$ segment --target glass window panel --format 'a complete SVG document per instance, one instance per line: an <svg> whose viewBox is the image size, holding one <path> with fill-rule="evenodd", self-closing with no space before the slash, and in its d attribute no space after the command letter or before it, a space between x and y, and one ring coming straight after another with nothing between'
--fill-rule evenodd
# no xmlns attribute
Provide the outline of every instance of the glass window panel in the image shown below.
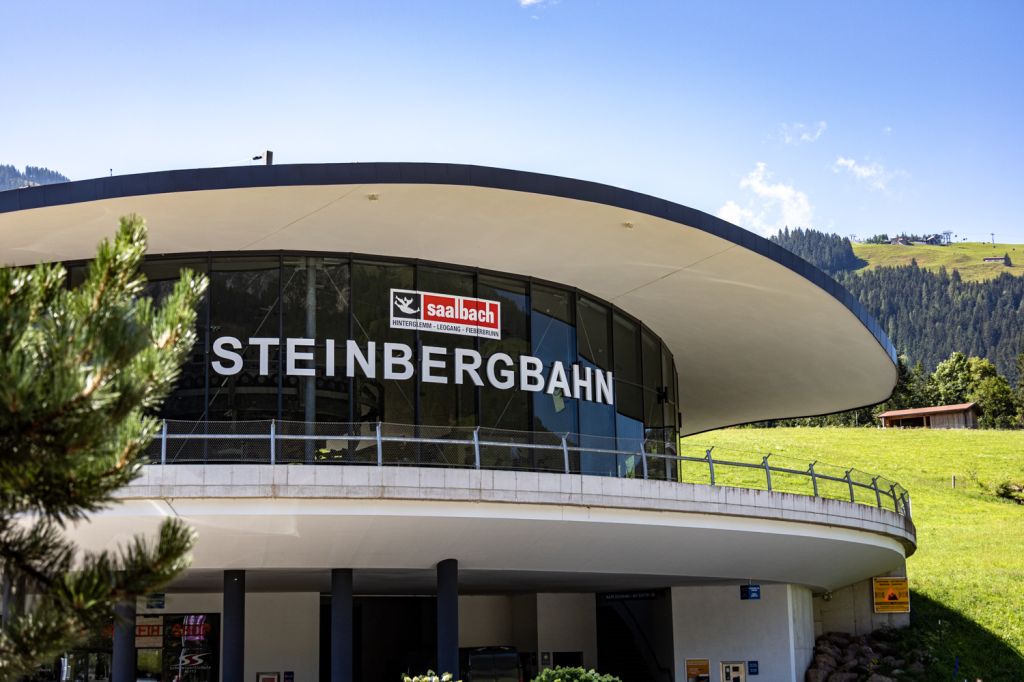
<svg viewBox="0 0 1024 682"><path fill-rule="evenodd" d="M348 393L348 380L345 374L345 342L348 337L349 315L349 266L347 260L304 256L286 256L283 260L282 278L284 338L311 338L316 340L313 363L297 363L297 367L315 368L315 377L284 375L282 390L282 420L313 422L349 422ZM326 362L326 339L334 339L335 376L327 377Z"/></svg>
<svg viewBox="0 0 1024 682"><path fill-rule="evenodd" d="M480 354L485 358L497 352L504 352L517 361L521 355L529 355L531 351L529 328L529 301L525 282L481 274L478 283L478 298L499 301L501 308L501 339L480 338ZM530 394L519 390L500 390L487 385L480 389L481 403L480 426L485 428L508 429L528 431L530 427L530 417L529 412Z"/></svg>
<svg viewBox="0 0 1024 682"><path fill-rule="evenodd" d="M607 307L580 296L578 303L577 337L579 354L599 367L605 369L611 369L609 341L609 312Z"/></svg>
<svg viewBox="0 0 1024 682"><path fill-rule="evenodd" d="M623 415L642 422L644 415L643 380L641 363L639 330L637 324L617 313L613 316L613 343L615 359L615 399L617 411Z"/></svg>
<svg viewBox="0 0 1024 682"><path fill-rule="evenodd" d="M661 354L660 342L655 336L644 329L641 336L642 360L644 383L644 422L649 427L661 427L663 420L662 397L660 393L662 385Z"/></svg>
<svg viewBox="0 0 1024 682"><path fill-rule="evenodd" d="M663 406L664 410L663 425L667 427L675 427L677 419L677 414L675 398L675 381L673 363L673 357L663 345L662 350L662 380L664 401Z"/></svg>
<svg viewBox="0 0 1024 682"><path fill-rule="evenodd" d="M406 329L391 329L390 324L390 288L414 289L414 266L394 263L357 261L353 263L351 284L353 317L352 336L364 351L371 340L376 343L377 379L367 379L357 370L354 396L355 420L361 422L386 421L399 424L413 424L415 420L415 379L383 381L383 346L385 342L403 343L415 349L415 331Z"/></svg>
<svg viewBox="0 0 1024 682"><path fill-rule="evenodd" d="M443 384L420 381L420 425L456 427L476 425L476 387L470 380L462 384L455 384L452 369L453 348L476 349L477 337L430 331L420 331L420 350L424 346L434 346L448 349L445 360L447 366L444 372L449 383ZM474 293L474 277L472 273L419 265L417 276L417 289L421 291L472 297Z"/></svg>
<svg viewBox="0 0 1024 682"><path fill-rule="evenodd" d="M531 288L533 310L571 325L575 325L575 317L573 309L573 293L569 291L534 283Z"/></svg>
<svg viewBox="0 0 1024 682"><path fill-rule="evenodd" d="M638 327L636 323L617 313L614 315L613 338L614 343L615 361L614 367L616 378L640 386L643 382L641 367Z"/></svg>
<svg viewBox="0 0 1024 682"><path fill-rule="evenodd" d="M531 285L531 300L533 311L530 324L532 353L544 363L544 378L548 379L554 362L561 362L568 373L577 356L577 345L572 293L542 285ZM577 401L557 391L553 396L540 391L533 394L533 431L541 433L550 433L559 438L565 434L569 434L571 444L575 444L579 429ZM578 471L578 455L574 455L573 469Z"/></svg>
<svg viewBox="0 0 1024 682"><path fill-rule="evenodd" d="M75 288L81 285L87 276L88 264L89 263L67 266L67 283L70 288Z"/></svg>
<svg viewBox="0 0 1024 682"><path fill-rule="evenodd" d="M248 340L254 337L280 338L280 310L280 270L278 257L232 257L213 259L210 277L211 341L223 336L237 337L242 343L243 370L229 377L210 372L209 419L230 421L275 419L278 415L279 346L269 346L267 355L268 375L260 374L260 348Z"/></svg>
<svg viewBox="0 0 1024 682"><path fill-rule="evenodd" d="M620 413L616 415L617 450L627 453L637 453L617 456L617 474L621 477L642 478L644 473L641 453L644 449L645 430L642 421L627 416Z"/></svg>
<svg viewBox="0 0 1024 682"><path fill-rule="evenodd" d="M181 375L173 390L164 402L158 414L163 419L195 420L201 418L206 407L207 337L207 308L209 297L208 292L197 308L196 331L196 341L183 366ZM203 259L160 259L144 262L142 269L147 278L145 295L150 296L158 306L173 290L174 285L180 278L180 271L186 268L201 274L207 270L207 261Z"/></svg>
<svg viewBox="0 0 1024 682"><path fill-rule="evenodd" d="M615 451L617 447L616 437L616 414L613 406L585 400L579 400L580 447L584 449L580 456L579 473L594 475L615 475L618 470L619 458L613 453L596 452L587 448ZM589 367L593 370L597 369L592 363L582 358L579 363L582 368Z"/></svg>

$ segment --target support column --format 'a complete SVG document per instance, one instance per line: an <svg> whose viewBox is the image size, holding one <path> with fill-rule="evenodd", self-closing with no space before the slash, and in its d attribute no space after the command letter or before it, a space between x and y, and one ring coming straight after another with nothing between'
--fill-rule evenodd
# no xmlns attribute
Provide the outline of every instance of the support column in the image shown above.
<svg viewBox="0 0 1024 682"><path fill-rule="evenodd" d="M331 656L330 676L331 682L353 682L353 573L352 569L333 569L331 573Z"/></svg>
<svg viewBox="0 0 1024 682"><path fill-rule="evenodd" d="M454 559L447 559L437 563L437 630L438 664L437 673L451 672L455 680L459 680L459 653L458 644L459 640L458 619L458 562Z"/></svg>
<svg viewBox="0 0 1024 682"><path fill-rule="evenodd" d="M113 635L112 662L112 682L136 682L136 647L135 643L136 625L136 607L134 601L120 603L115 608L115 617Z"/></svg>
<svg viewBox="0 0 1024 682"><path fill-rule="evenodd" d="M245 570L226 570L224 574L223 605L223 671L222 678L223 682L244 682L245 607Z"/></svg>

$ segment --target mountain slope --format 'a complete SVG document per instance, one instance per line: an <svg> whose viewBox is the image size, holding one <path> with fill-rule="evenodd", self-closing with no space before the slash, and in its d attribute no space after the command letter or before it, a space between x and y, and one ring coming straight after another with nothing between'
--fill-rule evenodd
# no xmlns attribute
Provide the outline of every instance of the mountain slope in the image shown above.
<svg viewBox="0 0 1024 682"><path fill-rule="evenodd" d="M1024 245L1014 244L971 242L961 242L943 246L874 244L852 243L853 253L867 264L854 271L862 272L880 267L909 265L916 260L918 266L924 269L935 271L944 266L948 272L957 269L964 280L981 281L997 277L1003 273L1024 277ZM984 258L999 257L1009 255L1012 265L1008 267L1002 263L984 263Z"/></svg>

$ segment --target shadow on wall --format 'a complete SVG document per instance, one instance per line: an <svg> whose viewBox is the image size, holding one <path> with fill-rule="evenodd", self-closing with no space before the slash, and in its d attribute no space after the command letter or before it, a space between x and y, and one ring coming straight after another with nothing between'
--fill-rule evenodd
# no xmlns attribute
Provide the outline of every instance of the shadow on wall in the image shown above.
<svg viewBox="0 0 1024 682"><path fill-rule="evenodd" d="M998 636L961 614L916 592L912 592L911 601L912 610L910 628L904 632L907 645L927 648L936 659L929 665L927 680L971 680L980 679L986 682L1019 682L1024 679L1024 652L1018 651ZM957 659L960 667L957 673Z"/></svg>

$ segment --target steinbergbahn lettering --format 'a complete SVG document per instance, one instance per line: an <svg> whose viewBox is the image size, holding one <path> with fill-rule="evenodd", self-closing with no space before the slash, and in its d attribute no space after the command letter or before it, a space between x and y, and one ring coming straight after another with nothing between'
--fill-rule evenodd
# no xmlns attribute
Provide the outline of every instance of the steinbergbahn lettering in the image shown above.
<svg viewBox="0 0 1024 682"><path fill-rule="evenodd" d="M540 358L525 354L515 358L502 351L485 356L475 349L423 345L416 363L413 348L407 344L387 342L379 344L371 340L362 346L352 339L339 342L334 339L319 340L311 338L285 338L284 345L285 374L291 376L316 376L318 348L324 348L323 364L325 377L343 375L352 378L359 374L368 379L409 380L418 372L421 382L459 385L471 383L479 387L487 385L498 389L545 393L610 405L614 405L614 377L612 372L574 363L567 365L556 359L548 370ZM242 372L245 343L237 337L223 336L214 340L212 370L224 377ZM281 339L267 337L248 338L248 345L257 347L260 376L268 376L271 347L281 346ZM344 371L337 371L335 363L336 346L340 352L343 345L345 358ZM383 367L378 367L378 355L383 359Z"/></svg>

